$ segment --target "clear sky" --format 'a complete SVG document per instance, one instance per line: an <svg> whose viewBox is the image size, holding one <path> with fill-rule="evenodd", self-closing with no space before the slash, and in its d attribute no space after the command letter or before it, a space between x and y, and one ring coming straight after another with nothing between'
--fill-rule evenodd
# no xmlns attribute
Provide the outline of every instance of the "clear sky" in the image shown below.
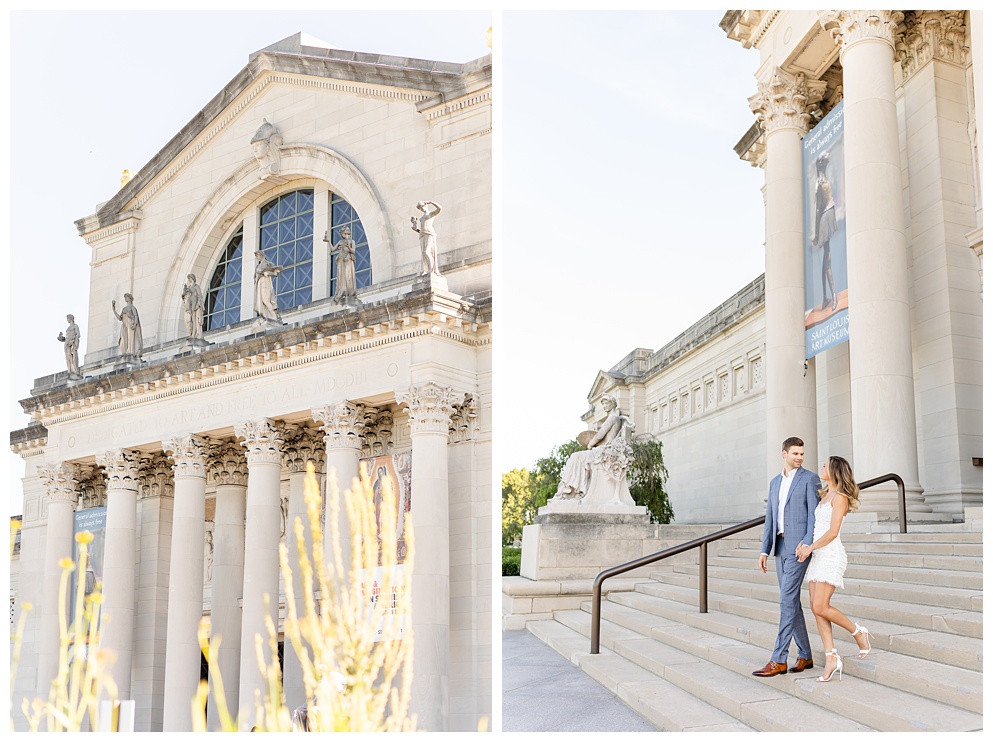
<svg viewBox="0 0 993 742"><path fill-rule="evenodd" d="M251 53L301 31L342 49L463 63L487 54L486 33L493 20L489 11L449 12L258 12L241 10L209 12L64 12L13 12L10 17L10 264L11 288L9 430L24 428L29 421L17 401L29 396L35 378L65 370L63 347L55 338L66 326L65 314L73 313L83 333L81 352L86 346L90 249L78 235L73 221L94 214L97 205L115 196L124 168L137 172L242 69ZM9 514L20 514L22 461L12 454L2 457L9 467Z"/></svg>
<svg viewBox="0 0 993 742"><path fill-rule="evenodd" d="M579 417L588 409L586 398L599 370L607 370L638 346L656 350L764 272L762 171L740 160L732 149L755 120L746 100L755 93L758 53L728 39L718 25L725 11L504 13L502 20L502 241L502 289L495 299L498 324L496 471L528 466L585 428Z"/></svg>

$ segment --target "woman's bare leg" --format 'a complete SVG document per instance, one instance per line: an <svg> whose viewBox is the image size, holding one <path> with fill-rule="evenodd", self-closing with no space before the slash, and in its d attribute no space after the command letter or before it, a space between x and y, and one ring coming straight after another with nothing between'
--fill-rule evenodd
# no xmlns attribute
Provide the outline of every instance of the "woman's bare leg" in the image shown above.
<svg viewBox="0 0 993 742"><path fill-rule="evenodd" d="M845 622L852 626L851 632L855 626L839 611L830 605L830 600L835 590L834 586L828 583L818 582L809 582L808 587L811 604L811 609L815 617L826 654L834 649L834 644L832 624L844 625ZM826 656L823 678L827 679L837 665L837 660L832 656Z"/></svg>

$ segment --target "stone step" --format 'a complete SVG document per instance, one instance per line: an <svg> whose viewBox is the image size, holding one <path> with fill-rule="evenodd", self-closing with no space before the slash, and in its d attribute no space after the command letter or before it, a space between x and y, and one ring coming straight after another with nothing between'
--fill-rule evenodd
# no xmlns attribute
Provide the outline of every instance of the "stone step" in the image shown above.
<svg viewBox="0 0 993 742"><path fill-rule="evenodd" d="M906 583L883 582L872 579L859 579L849 569L845 575L844 593L900 602L904 602L981 612L982 592L978 590L971 590L933 585L917 585ZM717 589L715 581L729 589L733 586L775 583L775 576L770 580L770 573L762 574L756 567L748 570L709 566L708 583L711 589ZM656 581L671 582L670 574L686 575L678 584L699 584L699 565L673 565L673 572L654 572L649 576Z"/></svg>
<svg viewBox="0 0 993 742"><path fill-rule="evenodd" d="M754 682L720 666L630 631L608 621L604 623L600 642L615 653L699 700L757 731L802 731L812 729L823 731L873 731L868 727L773 688ZM576 611L556 612L556 620L586 637L589 633L589 614Z"/></svg>
<svg viewBox="0 0 993 742"><path fill-rule="evenodd" d="M928 623L938 625L916 626L908 623L908 617L890 607L895 619L885 620L878 616L870 618L861 611L865 605L857 612L837 601L832 602L853 620L857 620L876 635L873 645L967 669L982 670L982 640L973 636L949 632L946 625L948 616L943 621L933 620ZM770 601L716 594L710 594L708 602L710 610L754 618L769 625L769 635L764 644L771 647L774 641L779 619L779 601ZM697 590L658 583L643 583L638 585L637 592L661 598L690 607L692 613L699 616ZM806 608L804 614L808 632L816 635L816 621ZM895 641L898 636L930 634L930 638L909 641ZM835 640L849 641L852 637L835 626ZM981 632L981 615L977 625L970 628ZM856 599L865 604L868 599Z"/></svg>
<svg viewBox="0 0 993 742"><path fill-rule="evenodd" d="M843 530L842 537L844 543L938 543L961 544L983 544L983 534L976 532L911 532L906 534L896 533L852 533ZM756 551L760 549L761 537L757 535L753 537L731 537L722 539L720 543L737 544L737 548L748 548Z"/></svg>
<svg viewBox="0 0 993 742"><path fill-rule="evenodd" d="M872 653L862 660L857 659L858 647L847 632L835 627L835 644L844 660L852 657L854 662L845 666L849 674L978 713L982 710L982 673L883 649L881 629L873 626ZM603 604L601 616L619 627L645 637L652 636L669 628L692 626L717 636L747 643L770 652L779 625L760 620L717 611L701 614L681 604L639 593L621 593L612 595L612 600ZM822 645L814 623L808 624L808 636L817 667L823 667ZM583 610L590 611L588 602L583 604Z"/></svg>
<svg viewBox="0 0 993 742"><path fill-rule="evenodd" d="M721 732L734 731L749 732L754 730L738 720L610 650L603 650L597 655L589 655L589 639L557 621L529 622L528 629L599 682L635 711L665 732ZM573 611L560 611L565 615Z"/></svg>
<svg viewBox="0 0 993 742"><path fill-rule="evenodd" d="M848 551L848 564L863 564L881 566L913 567L942 570L973 572L982 572L982 556L956 556L913 554L893 554L856 552ZM758 552L752 550L730 549L718 552L717 556L724 558L737 558L757 564Z"/></svg>
<svg viewBox="0 0 993 742"><path fill-rule="evenodd" d="M768 679L756 679L751 676L752 670L766 663L769 650L736 639L720 636L690 625L670 625L653 630L651 637L696 657L706 657L710 662L732 671L746 680L781 691L880 731L974 731L982 728L982 718L980 714L953 707L897 688L889 687L849 674L826 684L815 682L813 673L787 674ZM685 675L686 667L684 663L676 673ZM850 663L859 661L849 658Z"/></svg>

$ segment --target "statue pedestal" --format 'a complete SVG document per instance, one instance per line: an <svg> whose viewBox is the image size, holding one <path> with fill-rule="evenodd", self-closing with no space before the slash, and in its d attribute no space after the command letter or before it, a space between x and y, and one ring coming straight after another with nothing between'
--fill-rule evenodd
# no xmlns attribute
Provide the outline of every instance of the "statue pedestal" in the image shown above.
<svg viewBox="0 0 993 742"><path fill-rule="evenodd" d="M263 334L275 330L280 330L285 327L285 323L277 320L268 319L260 316L258 316L252 326L253 334Z"/></svg>
<svg viewBox="0 0 993 742"><path fill-rule="evenodd" d="M113 367L114 373L119 372L135 370L141 367L141 360L139 357L131 355L121 355L115 362Z"/></svg>
<svg viewBox="0 0 993 742"><path fill-rule="evenodd" d="M540 508L534 525L525 526L522 547L521 576L533 580L555 580L592 579L603 570L640 557L651 552L645 550L646 541L656 538L658 526L652 525L644 506L631 506L636 512L569 512L547 507Z"/></svg>
<svg viewBox="0 0 993 742"><path fill-rule="evenodd" d="M181 348L181 353L194 352L200 352L209 347L211 343L201 338L196 338L188 337Z"/></svg>
<svg viewBox="0 0 993 742"><path fill-rule="evenodd" d="M439 274L423 274L418 276L414 282L413 286L415 290L430 286L431 292L449 292L447 279L443 276Z"/></svg>

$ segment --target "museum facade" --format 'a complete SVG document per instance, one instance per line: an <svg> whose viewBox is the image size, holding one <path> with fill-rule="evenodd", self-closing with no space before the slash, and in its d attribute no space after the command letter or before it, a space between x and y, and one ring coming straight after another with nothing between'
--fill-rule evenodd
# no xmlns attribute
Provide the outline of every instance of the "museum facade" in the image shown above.
<svg viewBox="0 0 993 742"><path fill-rule="evenodd" d="M412 709L424 730L473 731L491 715L492 552L491 431L491 57L460 64L342 51L301 33L254 53L230 83L107 202L75 225L91 252L89 325L66 333L67 369L38 379L22 406L32 422L11 434L11 447L24 458L24 506L19 555L12 558L12 616L31 603L12 700L46 696L57 667L59 561L72 553L74 524L86 511L103 512L103 644L117 654L112 673L121 697L135 700L135 731L189 731L190 705L201 676L197 626L204 615L224 641L217 661L231 708L253 717L253 694L263 683L255 659L254 636L265 633L266 595L281 597L267 609L277 626L285 610L277 551L294 517L303 516L304 469L312 461L321 477L348 488L362 465L382 465L400 484L402 511L409 512L417 543L412 582L414 653ZM287 641L284 657L286 703L291 709L305 702L298 661ZM70 346L81 333L77 359Z"/></svg>
<svg viewBox="0 0 993 742"><path fill-rule="evenodd" d="M806 441L807 467L816 471L829 454L849 458L860 481L894 472L904 478L911 520L962 520L964 508L982 504L982 14L977 11L876 11L728 10L720 25L730 40L759 52L756 93L747 101L757 120L734 148L740 158L765 171L765 272L661 349L637 348L594 380L584 420L594 426L598 399L613 394L638 429L663 443L672 504L679 523L733 523L761 515L770 477L781 467L780 442L794 434ZM883 486L864 492L862 511L883 520L896 518L896 489Z"/></svg>

